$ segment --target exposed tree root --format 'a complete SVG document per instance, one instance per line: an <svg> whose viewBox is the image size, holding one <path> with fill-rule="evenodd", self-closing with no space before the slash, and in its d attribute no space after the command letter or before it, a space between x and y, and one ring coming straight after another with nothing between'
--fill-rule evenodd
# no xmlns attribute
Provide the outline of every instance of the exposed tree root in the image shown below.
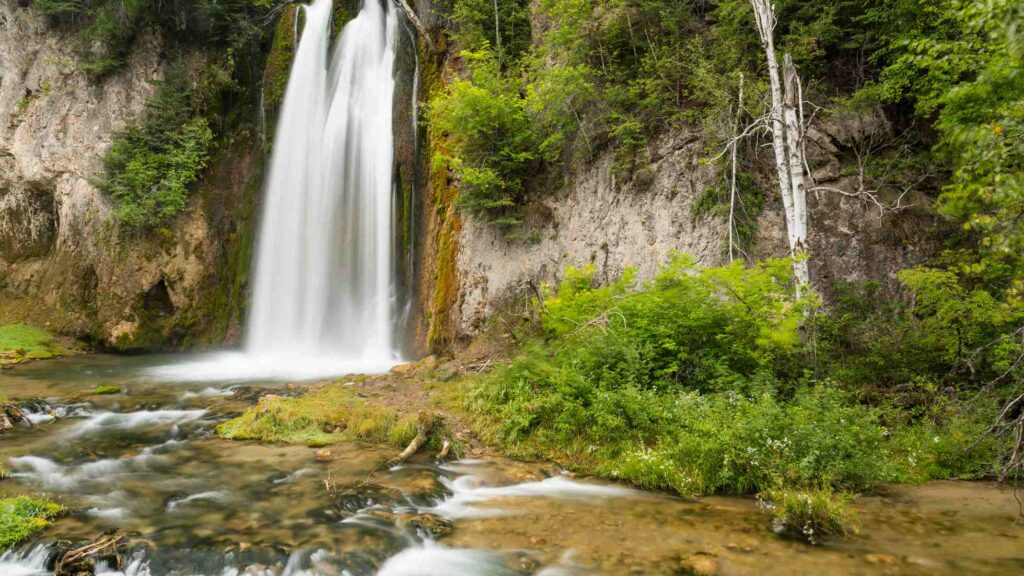
<svg viewBox="0 0 1024 576"><path fill-rule="evenodd" d="M54 574L59 576L79 574L83 571L90 574L95 567L84 565L90 558L105 552L104 556L116 558L117 567L122 566L121 558L117 550L117 545L123 536L117 535L104 538L65 553L55 565Z"/></svg>
<svg viewBox="0 0 1024 576"><path fill-rule="evenodd" d="M0 405L0 432L2 432L13 429L18 422L23 422L32 427L32 422L19 407L10 403Z"/></svg>

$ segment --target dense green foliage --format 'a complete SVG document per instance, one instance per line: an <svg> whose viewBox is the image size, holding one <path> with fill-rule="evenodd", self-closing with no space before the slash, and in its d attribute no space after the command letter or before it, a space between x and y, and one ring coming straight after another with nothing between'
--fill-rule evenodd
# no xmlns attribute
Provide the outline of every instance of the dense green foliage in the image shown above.
<svg viewBox="0 0 1024 576"><path fill-rule="evenodd" d="M239 103L256 101L263 46L267 34L262 22L272 7L266 0L183 0L160 3L152 0L35 0L32 6L75 40L80 67L99 81L123 68L138 40L149 34L158 34L171 60L154 94L147 99L145 116L138 124L131 124L115 134L114 143L103 159L104 172L94 183L111 198L122 231L140 232L163 226L184 209L190 189L205 168L218 136L239 122L250 122ZM195 57L202 50L202 59Z"/></svg>
<svg viewBox="0 0 1024 576"><path fill-rule="evenodd" d="M737 264L697 271L689 258L677 258L650 283L636 287L630 276L605 286L594 286L592 272L569 271L556 296L547 298L542 316L543 340L527 346L509 366L498 371L474 394L470 405L490 416L496 439L521 451L572 460L603 475L684 494L745 493L782 488L864 490L880 483L991 473L1001 445L983 435L994 414L994 401L982 395L972 396L972 403L915 398L920 390L903 388L927 385L918 373L894 372L884 401L863 401L860 374L851 379L824 352L843 345L832 340L846 333L825 316L807 320L816 303L792 300L786 261L768 261L753 267ZM949 296L945 275L917 269L904 278L920 302L915 315L906 317L927 341L911 338L903 350L942 359L957 354L955 335L965 321L960 294ZM848 351L850 364L874 366L889 350ZM987 302L965 304L979 318Z"/></svg>
<svg viewBox="0 0 1024 576"><path fill-rule="evenodd" d="M95 184L114 200L118 220L124 226L131 229L152 228L165 223L184 209L190 187L206 165L213 142L213 135L206 118L196 116L191 102L193 93L185 72L180 69L172 69L160 84L155 95L147 101L146 113L140 126L131 125L116 135L113 145L103 158L104 174Z"/></svg>
<svg viewBox="0 0 1024 576"><path fill-rule="evenodd" d="M215 45L238 52L255 42L259 42L262 34L259 20L271 6L270 0L177 0L170 2L150 0L32 0L32 7L44 15L54 24L73 34L78 48L79 64L82 69L99 76L114 72L124 65L137 39L148 32L159 32L166 40L187 44Z"/></svg>
<svg viewBox="0 0 1024 576"><path fill-rule="evenodd" d="M816 3L777 0L776 51L792 55L801 75L808 110L819 116L871 109L896 127L892 141L863 144L855 168L882 197L911 189L931 199L952 230L929 266L900 273L904 295L882 297L874 284L823 286L835 299L824 308L794 301L782 324L777 308L760 308L714 270L681 279L677 263L652 285L631 293L630 279L598 289L572 275L544 316L546 346L529 347L481 398L497 415L505 441L528 441L548 448L566 442L613 457L619 468L607 472L686 492L763 490L768 477L790 483L860 489L873 481L977 473L993 461L991 452L962 450L992 425L993 446L1024 431L1024 88L1024 9L1016 0L831 0ZM494 55L488 19L469 14L470 0L455 0L456 41L464 51L467 77L435 102L431 118L453 141L447 160L461 178L462 206L509 230L510 219L563 162L614 150L614 169L628 180L647 159L650 139L674 127L699 124L712 151L765 112L766 67L749 0L698 2L654 0L544 0L530 5L530 49ZM739 146L737 241L748 246L754 221L767 196L756 184L774 178L771 158L759 151L766 133L757 131ZM726 159L717 154L723 182L706 190L696 204L696 213L722 213L730 199ZM783 457L752 459L730 451L738 446L761 450L758 442L782 437L803 440ZM736 273L763 287L773 286L772 303L785 302L784 281L752 278L769 268ZM829 441L847 444L816 447L813 430L828 430L834 420L859 424L832 431ZM568 314L572 330L562 330L565 301L577 304L596 298L601 306ZM795 339L788 347L771 346L753 336L764 330ZM471 120L482 108L509 121L479 126ZM999 475L1024 472L1024 456L1009 457ZM821 453L843 464L834 469L814 458Z"/></svg>
<svg viewBox="0 0 1024 576"><path fill-rule="evenodd" d="M54 503L35 499L25 496L0 499L0 549L6 549L25 540L50 524L50 520L61 511L62 507Z"/></svg>
<svg viewBox="0 0 1024 576"><path fill-rule="evenodd" d="M518 208L522 205L523 186L529 166L536 157L530 124L524 101L520 98L516 85L501 73L498 59L489 51L462 53L473 70L472 80L459 80L446 87L445 91L433 100L430 110L430 121L448 136L453 154L438 157L433 161L448 163L460 178L461 188L458 203L464 209L502 227L509 227L519 222Z"/></svg>

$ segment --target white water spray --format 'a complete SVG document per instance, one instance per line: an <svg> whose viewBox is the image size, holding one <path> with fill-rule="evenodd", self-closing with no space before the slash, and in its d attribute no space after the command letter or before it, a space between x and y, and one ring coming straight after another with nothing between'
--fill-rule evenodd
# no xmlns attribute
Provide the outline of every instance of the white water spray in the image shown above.
<svg viewBox="0 0 1024 576"><path fill-rule="evenodd" d="M366 0L359 14L345 26L329 59L332 0L315 0L304 9L305 24L294 60L275 137L258 240L252 303L242 353L219 354L209 360L162 368L154 373L159 377L178 380L233 380L263 378L301 379L356 372L382 372L399 361L393 340L394 294L394 226L392 210L394 47L398 24L395 8L376 0Z"/></svg>

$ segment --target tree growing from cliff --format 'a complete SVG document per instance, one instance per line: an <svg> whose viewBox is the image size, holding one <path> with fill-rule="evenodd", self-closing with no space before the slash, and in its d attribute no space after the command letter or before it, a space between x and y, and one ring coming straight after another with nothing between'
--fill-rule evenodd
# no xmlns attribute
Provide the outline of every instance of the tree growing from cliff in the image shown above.
<svg viewBox="0 0 1024 576"><path fill-rule="evenodd" d="M784 209L790 253L793 260L794 278L797 284L797 294L810 283L807 259L807 216L805 178L806 163L803 150L802 96L799 76L790 55L785 53L782 75L775 50L774 31L777 19L772 6L767 0L751 0L757 29L766 58L770 87L770 108L769 113L775 161Z"/></svg>

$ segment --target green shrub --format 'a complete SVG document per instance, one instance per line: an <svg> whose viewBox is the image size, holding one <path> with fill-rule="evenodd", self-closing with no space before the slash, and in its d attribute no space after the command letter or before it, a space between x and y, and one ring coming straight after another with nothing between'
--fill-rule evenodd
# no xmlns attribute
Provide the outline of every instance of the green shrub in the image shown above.
<svg viewBox="0 0 1024 576"><path fill-rule="evenodd" d="M96 183L97 187L109 195L114 202L117 219L124 228L131 230L151 229L165 224L184 209L190 188L206 165L213 142L213 135L206 119L197 115L192 102L193 89L183 68L172 67L154 95L147 101L146 114L141 125L131 125L116 135L112 146L103 158L104 174Z"/></svg>
<svg viewBox="0 0 1024 576"><path fill-rule="evenodd" d="M596 286L592 270L567 270L557 293L545 297L540 338L525 345L510 363L487 378L468 396L468 408L486 418L485 432L516 454L552 457L603 476L687 495L760 492L781 486L849 491L871 490L883 482L916 482L934 478L969 477L990 473L1002 447L984 434L996 403L976 395L970 404L932 390L928 404L905 403L912 396L870 396L867 404L855 386L823 378L833 365L820 355L834 348L811 339L802 325L815 302L793 300L786 261L770 261L751 267L741 264L697 270L691 259L679 256L648 283L638 285L630 272L616 282ZM946 355L946 341L937 334L945 327L927 304L935 299L963 304L963 294L927 291L918 281L942 285L942 279L922 270L906 279L920 290L918 310L940 324L928 327L937 341L921 348L928 354ZM966 317L980 322L980 305Z"/></svg>
<svg viewBox="0 0 1024 576"><path fill-rule="evenodd" d="M530 28L528 0L507 0L496 3L492 0L455 0L452 7L452 18L455 24L453 35L459 47L464 50L478 50L488 47L494 47L497 59L505 65L511 65L530 48Z"/></svg>
<svg viewBox="0 0 1024 576"><path fill-rule="evenodd" d="M455 81L430 101L429 120L448 139L450 154L433 159L451 167L460 180L458 204L463 210L507 231L519 223L529 169L537 158L537 149L526 108L526 102L515 79L502 74L496 55L485 47L482 51L462 53L471 70L471 79Z"/></svg>
<svg viewBox="0 0 1024 576"><path fill-rule="evenodd" d="M0 549L6 549L23 541L50 524L51 519L63 510L60 505L43 500L38 500L25 496L20 497L0 499Z"/></svg>

